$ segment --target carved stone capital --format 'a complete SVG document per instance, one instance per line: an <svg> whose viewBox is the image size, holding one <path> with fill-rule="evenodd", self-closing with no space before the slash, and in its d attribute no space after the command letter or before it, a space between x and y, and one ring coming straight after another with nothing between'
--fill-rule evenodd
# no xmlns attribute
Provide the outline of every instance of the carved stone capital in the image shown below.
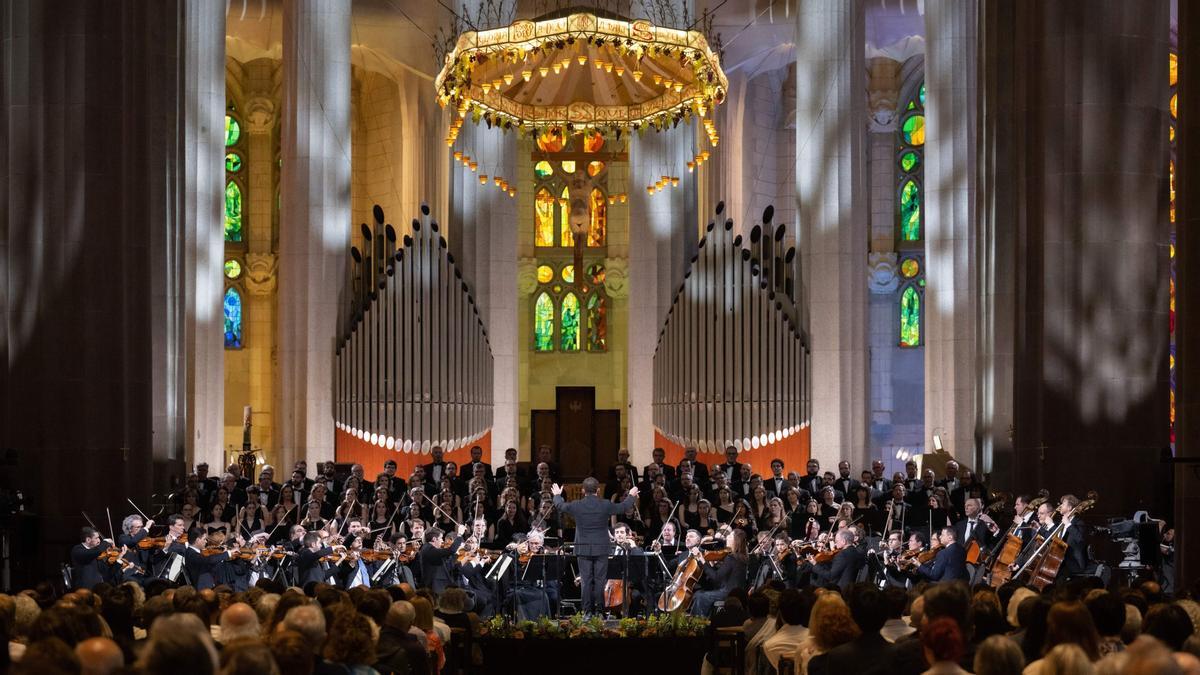
<svg viewBox="0 0 1200 675"><path fill-rule="evenodd" d="M894 292L899 286L898 268L898 254L894 252L870 252L868 256L868 285L871 292L877 294L886 294Z"/></svg>
<svg viewBox="0 0 1200 675"><path fill-rule="evenodd" d="M263 96L255 96L245 102L243 116L248 134L268 134L272 131L276 118L276 104L270 99Z"/></svg>
<svg viewBox="0 0 1200 675"><path fill-rule="evenodd" d="M538 285L537 276L537 261L533 258L519 258L517 264L517 275L518 293L523 296L530 295L534 292Z"/></svg>
<svg viewBox="0 0 1200 675"><path fill-rule="evenodd" d="M246 252L246 266L244 280L246 288L252 295L261 296L269 295L275 291L277 284L278 257L274 254L268 253Z"/></svg>
<svg viewBox="0 0 1200 675"><path fill-rule="evenodd" d="M628 277L628 260L624 258L610 258L605 259L605 290L610 297L623 299L629 296Z"/></svg>
<svg viewBox="0 0 1200 675"><path fill-rule="evenodd" d="M896 127L897 111L901 81L901 63L887 57L873 57L868 60L868 106L871 132L881 132L894 131Z"/></svg>

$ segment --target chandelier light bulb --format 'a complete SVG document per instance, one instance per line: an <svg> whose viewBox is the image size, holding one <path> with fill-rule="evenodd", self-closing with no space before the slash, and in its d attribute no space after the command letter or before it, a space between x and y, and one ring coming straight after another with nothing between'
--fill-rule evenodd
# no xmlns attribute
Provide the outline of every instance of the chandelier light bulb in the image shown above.
<svg viewBox="0 0 1200 675"><path fill-rule="evenodd" d="M625 69L625 68L621 66L616 66L615 69L616 73L619 77L624 75Z"/></svg>
<svg viewBox="0 0 1200 675"><path fill-rule="evenodd" d="M483 82L480 86L484 93L485 94L489 93L491 89L492 85L490 82Z"/></svg>
<svg viewBox="0 0 1200 675"><path fill-rule="evenodd" d="M580 54L577 58L577 61L580 66L587 64L588 56L584 54Z"/></svg>
<svg viewBox="0 0 1200 675"><path fill-rule="evenodd" d="M546 66L542 66L538 68L539 74L543 77L547 76L550 70L550 68Z"/></svg>
<svg viewBox="0 0 1200 675"><path fill-rule="evenodd" d="M479 174L478 178L481 185L485 185L487 183L488 179L488 175L486 174Z"/></svg>
<svg viewBox="0 0 1200 675"><path fill-rule="evenodd" d="M506 85L511 84L514 78L513 74L511 73L506 73L503 77L503 79Z"/></svg>
<svg viewBox="0 0 1200 675"><path fill-rule="evenodd" d="M562 66L561 62L560 62L552 64L552 68L555 74L559 74L562 70Z"/></svg>
<svg viewBox="0 0 1200 675"><path fill-rule="evenodd" d="M522 78L525 82L530 82L533 72L534 71L528 70L523 70L521 74Z"/></svg>

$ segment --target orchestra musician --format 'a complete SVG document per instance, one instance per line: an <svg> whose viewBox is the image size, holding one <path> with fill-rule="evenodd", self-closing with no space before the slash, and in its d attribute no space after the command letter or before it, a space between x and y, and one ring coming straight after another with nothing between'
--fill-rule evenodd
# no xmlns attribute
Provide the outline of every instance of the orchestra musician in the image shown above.
<svg viewBox="0 0 1200 675"><path fill-rule="evenodd" d="M451 576L450 565L462 543L462 536L465 532L467 526L459 524L456 529L456 536L448 547L443 545L445 533L437 527L431 528L425 532L425 542L420 551L421 577L423 585L430 588L437 594L441 594L451 582Z"/></svg>
<svg viewBox="0 0 1200 675"><path fill-rule="evenodd" d="M724 542L725 556L718 562L705 564L701 582L706 588L695 593L690 611L694 615L707 617L717 601L725 598L733 589L745 587L748 560L746 545L746 535L744 530L723 528L714 536ZM691 550L693 555L703 556L698 546Z"/></svg>
<svg viewBox="0 0 1200 675"><path fill-rule="evenodd" d="M313 531L305 534L303 541L303 548L297 555L297 583L303 587L310 583L322 583L335 576L337 572L336 568L323 559L333 555L334 551L332 547L325 545L319 532Z"/></svg>
<svg viewBox="0 0 1200 675"><path fill-rule="evenodd" d="M957 534L954 527L946 527L934 533L934 537L941 546L933 560L923 564L917 570L919 576L933 582L961 580L965 581L969 579L969 573L966 564L966 550L957 540Z"/></svg>
<svg viewBox="0 0 1200 675"><path fill-rule="evenodd" d="M102 582L107 570L98 558L114 544L110 539L102 539L99 532L93 528L88 526L81 529L81 542L73 547L70 554L72 565L72 581L75 589L90 589Z"/></svg>
<svg viewBox="0 0 1200 675"><path fill-rule="evenodd" d="M833 538L832 555L828 560L818 562L815 557L810 558L811 571L814 584L820 586L835 585L845 592L856 579L865 562L865 554L855 546L855 532L851 527L837 531Z"/></svg>

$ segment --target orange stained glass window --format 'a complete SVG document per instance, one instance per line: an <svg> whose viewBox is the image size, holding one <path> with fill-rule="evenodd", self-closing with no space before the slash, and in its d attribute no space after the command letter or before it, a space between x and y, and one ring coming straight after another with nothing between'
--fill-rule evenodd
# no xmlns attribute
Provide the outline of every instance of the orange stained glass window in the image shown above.
<svg viewBox="0 0 1200 675"><path fill-rule="evenodd" d="M598 188L594 188L591 193L590 225L587 243L589 247L605 246L607 220L606 215L607 200L603 194Z"/></svg>
<svg viewBox="0 0 1200 675"><path fill-rule="evenodd" d="M538 191L535 201L535 246L554 246L554 221L555 203L553 197L546 189L542 188Z"/></svg>

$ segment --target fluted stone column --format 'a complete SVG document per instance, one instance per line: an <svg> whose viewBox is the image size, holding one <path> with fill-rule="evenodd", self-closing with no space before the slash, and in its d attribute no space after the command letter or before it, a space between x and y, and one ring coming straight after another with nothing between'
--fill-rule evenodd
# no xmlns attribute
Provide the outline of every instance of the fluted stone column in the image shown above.
<svg viewBox="0 0 1200 675"><path fill-rule="evenodd" d="M1129 515L1138 507L1162 514L1169 508L1166 486L1170 468L1160 460L1168 441L1168 212L1167 179L1169 1L1146 0L1133 7L1124 3L1017 3L1010 34L1014 36L1014 162L1018 192L1017 306L1015 388L1015 485L1044 488L1056 495L1095 489L1102 495L1094 516ZM1119 160L1103 150L1119 140Z"/></svg>
<svg viewBox="0 0 1200 675"><path fill-rule="evenodd" d="M806 293L812 354L812 453L825 467L845 457L855 466L867 465L866 255L869 219L865 191L865 142L864 17L862 0L802 0L797 7L796 185L801 232L802 278Z"/></svg>
<svg viewBox="0 0 1200 675"><path fill-rule="evenodd" d="M282 464L289 466L297 459L307 459L309 463L334 459L334 422L332 412L332 372L334 341L339 313L339 298L344 292L350 225L350 82L350 0L288 0L284 3L283 60L282 175L279 292L279 362L281 401L278 422Z"/></svg>
<svg viewBox="0 0 1200 675"><path fill-rule="evenodd" d="M980 466L975 453L976 291L974 259L976 248L974 239L976 160L978 0L927 0L925 7L926 53L926 139L924 155L926 282L924 310L925 392L925 449L933 449L932 435L939 434L944 448L970 466Z"/></svg>

